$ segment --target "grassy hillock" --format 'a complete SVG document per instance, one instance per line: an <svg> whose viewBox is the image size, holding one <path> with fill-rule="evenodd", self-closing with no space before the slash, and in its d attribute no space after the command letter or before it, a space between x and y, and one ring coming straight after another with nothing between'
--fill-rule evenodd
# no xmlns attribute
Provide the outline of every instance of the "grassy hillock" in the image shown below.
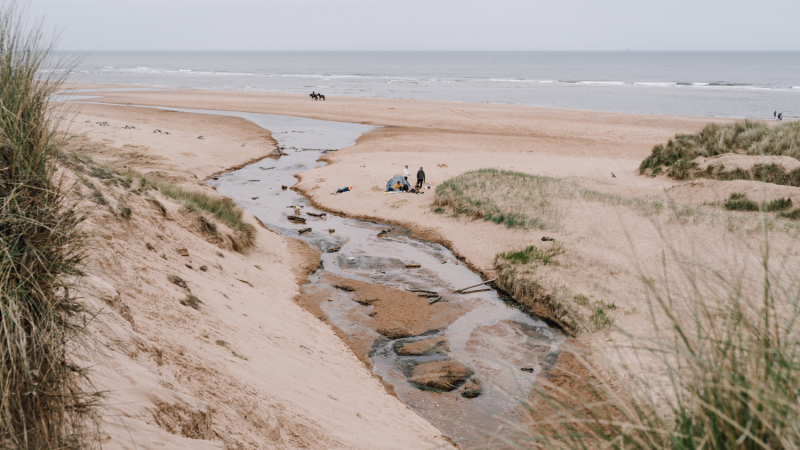
<svg viewBox="0 0 800 450"><path fill-rule="evenodd" d="M681 180L696 177L703 177L727 180L740 179L765 180L772 183L795 186L800 186L800 169L788 172L781 166L774 164L759 164L748 170L737 169L725 172L724 167L710 166L701 172L694 160L699 157L711 157L729 153L758 156L787 156L800 159L800 122L788 122L774 125L758 122L745 121L727 125L710 124L698 133L677 135L665 145L655 145L651 154L640 164L639 173L656 175L664 172L670 177Z"/></svg>

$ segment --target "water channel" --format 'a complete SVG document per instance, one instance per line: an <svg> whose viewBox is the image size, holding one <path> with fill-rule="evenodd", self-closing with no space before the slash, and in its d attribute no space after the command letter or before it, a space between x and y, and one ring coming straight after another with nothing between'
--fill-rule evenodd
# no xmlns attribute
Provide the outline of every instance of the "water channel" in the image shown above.
<svg viewBox="0 0 800 450"><path fill-rule="evenodd" d="M307 198L283 186L292 186L297 181L295 175L325 165L317 159L325 153L353 146L360 135L375 128L363 125L263 114L167 108L158 109L242 117L270 131L287 155L276 158L268 158L209 180L219 193L232 199L248 212L258 217L270 230L295 239L302 239L321 251L321 267L310 278L309 288L328 299L320 304L327 321L347 335L370 343L369 357L374 373L391 385L399 398L466 449L479 442L474 440L484 432L497 432L503 419L521 416L520 401L528 399L537 376L556 360L559 347L565 339L563 334L509 304L493 288L462 295L453 293L458 289L484 281L462 263L444 246L413 237L409 231L400 227L332 215L316 217L307 213L323 213L311 206ZM403 290L423 290L441 294L441 302L454 308L453 320L438 329L427 330L421 335L391 340L367 325L372 306L354 302L352 293L332 286L324 280L331 274L341 278L377 284ZM471 368L483 384L482 394L475 398L464 398L457 393L422 390L409 383L408 375L417 363L439 359L455 360ZM450 351L422 356L399 356L396 351L399 345L434 336L445 337ZM295 205L301 205L306 224L295 224L287 220ZM300 234L298 230L309 227L312 231ZM397 174L385 173L386 180ZM327 251L338 246L336 253ZM420 268L407 268L412 263ZM353 192L339 195L357 195Z"/></svg>

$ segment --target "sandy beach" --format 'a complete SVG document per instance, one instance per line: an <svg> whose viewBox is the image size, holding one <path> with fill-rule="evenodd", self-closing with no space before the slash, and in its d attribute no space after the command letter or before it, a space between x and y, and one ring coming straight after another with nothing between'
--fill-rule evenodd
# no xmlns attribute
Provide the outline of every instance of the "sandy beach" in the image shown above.
<svg viewBox="0 0 800 450"><path fill-rule="evenodd" d="M800 188L773 185L762 190L755 182L679 181L638 175L638 166L656 144L663 143L678 133L695 133L712 120L705 118L639 115L500 105L335 97L316 103L304 96L248 92L139 90L97 93L91 104L76 104L69 132L76 135L71 148L117 167L131 168L191 188L213 192L203 181L211 176L265 157L275 144L269 132L243 119L163 111L129 105L266 113L379 126L349 148L324 156L329 165L303 173L295 188L322 209L339 214L402 225L423 238L446 245L468 265L489 278L496 276L495 257L500 253L542 243L545 234L567 249L561 265L541 272L542 285L617 305L612 319L620 331L585 329L571 339L602 361L623 362L607 342L625 343L626 333L646 337L655 336L641 284L642 275L668 280L681 262L693 257L710 270L745 279L758 275L759 219L725 211L717 204L733 191L800 200ZM96 213L90 223L100 250L90 266L90 295L98 306L125 304L134 320L112 315L93 330L104 356L92 381L113 393L109 416L125 418L122 422L104 421L109 448L133 448L131 441L201 449L190 437L200 436L209 448L225 448L222 443L237 442L245 448L426 448L447 444L439 431L388 393L362 362L368 352L363 344L345 343L330 327L294 302L305 277L319 260L308 246L260 228L257 248L245 256L229 250L217 257L218 247L192 231L192 217L167 198L158 198L168 209L163 217L143 200L131 201L134 217L125 225L104 213ZM451 177L487 167L555 178L566 187L558 202L558 225L548 230L507 228L490 222L434 212L434 189L421 195L384 193L385 182L407 165L412 177L421 166L433 188ZM163 274L177 272L204 303L203 309L185 314L169 310L159 299L181 296ZM772 236L776 259L798 262L790 227L776 228ZM189 434L162 417L177 409L175 423L210 421L202 433ZM126 428L143 429L137 439L128 439ZM343 186L354 186L352 193L329 195ZM175 254L175 248L190 248L190 258ZM590 310L575 307L575 314L589 316ZM147 250L145 243L158 243L156 252ZM229 354L246 354L247 362ZM200 412L213 410L213 420ZM725 165L744 163L742 157Z"/></svg>

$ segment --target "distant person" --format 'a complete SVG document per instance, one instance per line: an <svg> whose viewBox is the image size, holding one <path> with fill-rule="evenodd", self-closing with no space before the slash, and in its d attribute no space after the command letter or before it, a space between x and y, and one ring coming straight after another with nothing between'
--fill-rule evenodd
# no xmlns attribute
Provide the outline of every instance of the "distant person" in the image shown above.
<svg viewBox="0 0 800 450"><path fill-rule="evenodd" d="M773 116L774 114L774 119L777 120L777 111L774 111Z"/></svg>
<svg viewBox="0 0 800 450"><path fill-rule="evenodd" d="M354 189L354 187L345 187L340 189L339 190L338 188L336 192L331 194L331 195L338 194L346 192L348 192Z"/></svg>
<svg viewBox="0 0 800 450"><path fill-rule="evenodd" d="M417 173L417 182L415 188L417 191L422 188L423 184L425 180L425 174L422 167L421 166L419 170Z"/></svg>
<svg viewBox="0 0 800 450"><path fill-rule="evenodd" d="M405 180L408 181L409 171L408 172L408 167L406 164L403 175Z"/></svg>
<svg viewBox="0 0 800 450"><path fill-rule="evenodd" d="M779 113L777 117L778 121L782 121L782 113L783 112Z"/></svg>

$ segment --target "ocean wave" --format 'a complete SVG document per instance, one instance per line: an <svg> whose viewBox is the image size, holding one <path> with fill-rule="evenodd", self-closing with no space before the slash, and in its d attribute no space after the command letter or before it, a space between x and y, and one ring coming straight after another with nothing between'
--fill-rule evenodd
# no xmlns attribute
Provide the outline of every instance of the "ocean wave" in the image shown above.
<svg viewBox="0 0 800 450"><path fill-rule="evenodd" d="M634 85L644 86L655 87L663 87L676 86L679 84L676 82L635 82Z"/></svg>
<svg viewBox="0 0 800 450"><path fill-rule="evenodd" d="M623 81L578 81L577 84L588 85L624 85L627 83Z"/></svg>
<svg viewBox="0 0 800 450"><path fill-rule="evenodd" d="M490 79L490 81L495 82L521 83L555 83L555 81L553 80L543 80L523 79Z"/></svg>

